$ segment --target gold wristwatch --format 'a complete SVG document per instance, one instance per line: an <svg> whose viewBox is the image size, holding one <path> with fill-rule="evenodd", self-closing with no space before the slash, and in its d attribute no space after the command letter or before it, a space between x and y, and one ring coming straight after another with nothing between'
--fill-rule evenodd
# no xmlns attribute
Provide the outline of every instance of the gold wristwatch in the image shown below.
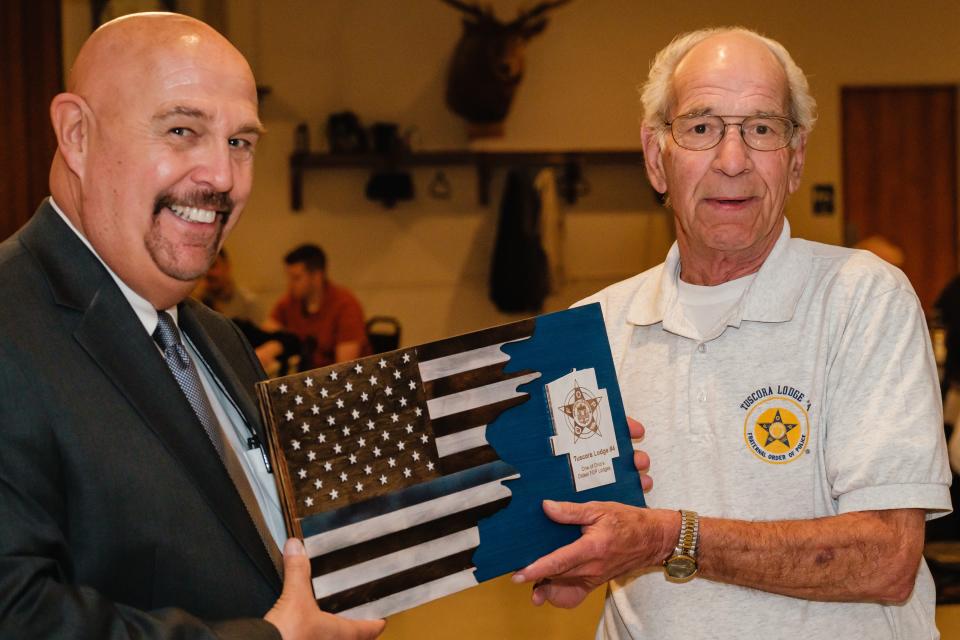
<svg viewBox="0 0 960 640"><path fill-rule="evenodd" d="M679 539L672 555L663 564L667 580L680 583L688 581L694 577L698 570L696 555L699 538L699 518L696 512L681 509L681 525Z"/></svg>

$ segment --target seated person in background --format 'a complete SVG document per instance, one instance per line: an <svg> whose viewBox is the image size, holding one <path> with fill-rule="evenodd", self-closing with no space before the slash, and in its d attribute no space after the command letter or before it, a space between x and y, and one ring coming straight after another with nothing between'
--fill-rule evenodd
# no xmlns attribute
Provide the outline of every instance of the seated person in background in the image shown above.
<svg viewBox="0 0 960 640"><path fill-rule="evenodd" d="M263 320L262 309L255 295L246 289L237 285L233 277L231 264L225 249L221 248L213 264L193 292L191 296L235 322L255 349L257 356L267 373L271 375L284 375L289 372L290 357L299 355L302 347L300 341L295 335L285 332L268 332L261 329L259 325Z"/></svg>
<svg viewBox="0 0 960 640"><path fill-rule="evenodd" d="M267 331L286 330L296 335L305 343L310 342L314 348L304 351L301 370L354 359L370 353L361 305L350 291L331 282L326 276L326 255L318 245L306 244L296 248L284 257L288 282L288 291L275 305L263 327Z"/></svg>
<svg viewBox="0 0 960 640"><path fill-rule="evenodd" d="M193 297L199 300L212 309L231 319L241 319L257 324L263 322L263 312L254 294L246 289L237 285L233 277L231 264L225 249L220 249L216 259L204 277L193 292Z"/></svg>

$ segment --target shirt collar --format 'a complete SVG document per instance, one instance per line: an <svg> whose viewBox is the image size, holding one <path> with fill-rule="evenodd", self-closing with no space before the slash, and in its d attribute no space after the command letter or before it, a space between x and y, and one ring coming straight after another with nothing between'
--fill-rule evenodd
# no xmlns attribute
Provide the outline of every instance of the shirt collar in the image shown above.
<svg viewBox="0 0 960 640"><path fill-rule="evenodd" d="M73 224L60 208L51 195L49 199L50 204L68 227L84 244L101 263L119 288L124 297L129 303L149 335L153 335L157 325L157 311L152 304L129 287L104 261L88 240ZM178 320L177 306L176 305L166 310L171 316L176 324Z"/></svg>
<svg viewBox="0 0 960 640"><path fill-rule="evenodd" d="M811 266L809 249L805 243L791 242L790 224L785 218L783 228L777 241L739 303L730 316L727 324L738 327L742 321L781 322L790 320L793 316ZM644 326L663 322L665 329L687 336L693 330L692 325L686 318L678 299L678 282L680 267L680 253L676 241L671 247L658 275L645 280L634 296L627 317L629 322Z"/></svg>

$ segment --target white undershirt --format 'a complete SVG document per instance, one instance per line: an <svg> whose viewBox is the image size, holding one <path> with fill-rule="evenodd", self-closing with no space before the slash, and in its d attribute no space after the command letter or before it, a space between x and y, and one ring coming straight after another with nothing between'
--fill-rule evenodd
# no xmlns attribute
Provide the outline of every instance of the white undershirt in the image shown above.
<svg viewBox="0 0 960 640"><path fill-rule="evenodd" d="M196 366L204 389L227 441L237 456L252 488L267 525L278 546L282 548L286 538L285 527L274 478L267 470L260 449L247 450L246 439L253 432L206 362L199 353L188 336L181 331L187 349ZM127 286L102 259L90 243L65 215L51 196L48 201L60 217L102 264L116 283L124 297L131 306L149 336L153 335L158 322L157 313L152 304ZM177 324L179 319L176 305L166 310Z"/></svg>
<svg viewBox="0 0 960 640"><path fill-rule="evenodd" d="M727 315L736 305L755 277L755 273L720 284L711 286L696 285L685 282L678 277L678 299L688 320L694 325L701 337L709 335L714 332L719 324L725 321Z"/></svg>

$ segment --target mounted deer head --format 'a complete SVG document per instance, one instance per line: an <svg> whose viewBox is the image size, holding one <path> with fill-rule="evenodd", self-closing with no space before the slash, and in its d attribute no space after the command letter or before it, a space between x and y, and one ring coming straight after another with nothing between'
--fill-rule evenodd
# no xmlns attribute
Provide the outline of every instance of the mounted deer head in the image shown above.
<svg viewBox="0 0 960 640"><path fill-rule="evenodd" d="M492 7L455 0L442 1L464 13L464 30L456 46L448 75L446 102L450 109L470 122L477 124L501 124L508 112L517 86L522 78L524 69L524 53L527 41L544 30L547 24L546 13L570 0L554 0L540 3L527 11L520 11L514 21L502 22L495 17Z"/></svg>

